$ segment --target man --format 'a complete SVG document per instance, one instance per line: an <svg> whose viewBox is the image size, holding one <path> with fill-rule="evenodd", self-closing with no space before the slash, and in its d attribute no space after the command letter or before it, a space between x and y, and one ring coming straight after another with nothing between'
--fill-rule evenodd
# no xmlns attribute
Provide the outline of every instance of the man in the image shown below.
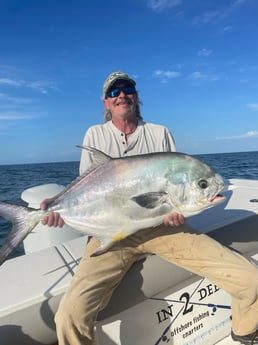
<svg viewBox="0 0 258 345"><path fill-rule="evenodd" d="M99 243L97 239L91 238L70 286L60 304L56 317L57 330L59 345L94 345L93 324L99 311L103 309L108 303L114 290L119 284L130 267L142 254L153 253L173 263L201 276L205 276L215 284L232 295L232 338L244 344L258 344L258 271L255 266L238 254L224 247L206 235L197 233L186 224L183 215L173 213L166 216L162 225L154 229L144 229L115 244L112 249L98 256L90 256L98 249ZM110 74L104 84L103 91L104 113L105 123L88 128L82 145L94 147L113 157L118 157L162 151L175 151L175 146L173 138L169 130L165 127L144 122L140 113L140 104L135 81L125 73L119 71ZM80 173L84 172L92 163L91 154L86 150L82 150L80 166ZM62 226L63 222L58 213L51 213L42 222L51 226ZM46 208L47 201L43 201L41 208Z"/></svg>

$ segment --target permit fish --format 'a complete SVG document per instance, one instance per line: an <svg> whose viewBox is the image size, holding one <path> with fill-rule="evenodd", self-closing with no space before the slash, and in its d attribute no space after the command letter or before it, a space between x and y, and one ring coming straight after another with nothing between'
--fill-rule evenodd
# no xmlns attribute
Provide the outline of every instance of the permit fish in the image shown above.
<svg viewBox="0 0 258 345"><path fill-rule="evenodd" d="M0 265L4 262L10 254L50 211L59 212L65 223L77 231L98 238L101 244L98 253L105 251L115 243L136 232L141 229L157 226L163 222L165 215L171 212L177 212L182 214L186 217L199 213L206 209L221 203L225 198L219 194L224 188L223 178L210 166L192 156L177 152L163 152L146 154L120 158L113 158L96 149L88 147L82 147L91 153L93 160L92 167L66 187L62 192L55 196L49 204L47 210L36 209L0 202L0 216L12 222L12 229L0 251Z"/></svg>

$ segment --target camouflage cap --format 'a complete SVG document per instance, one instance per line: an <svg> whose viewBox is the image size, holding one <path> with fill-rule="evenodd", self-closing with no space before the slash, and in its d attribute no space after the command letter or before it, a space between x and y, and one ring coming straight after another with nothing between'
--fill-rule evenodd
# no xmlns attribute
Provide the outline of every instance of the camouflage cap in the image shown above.
<svg viewBox="0 0 258 345"><path fill-rule="evenodd" d="M105 98L107 92L114 83L118 80L125 80L129 82L133 85L135 86L136 84L136 82L126 74L124 72L120 71L115 71L117 72L112 72L107 78L104 83L103 88L103 98Z"/></svg>

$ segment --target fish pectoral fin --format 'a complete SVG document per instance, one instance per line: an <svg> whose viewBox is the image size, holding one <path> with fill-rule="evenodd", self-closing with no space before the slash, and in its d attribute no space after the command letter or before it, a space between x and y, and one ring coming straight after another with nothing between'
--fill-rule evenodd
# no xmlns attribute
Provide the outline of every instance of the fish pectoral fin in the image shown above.
<svg viewBox="0 0 258 345"><path fill-rule="evenodd" d="M167 193L163 191L158 191L160 192L150 192L139 195L131 198L131 200L132 200L142 207L149 209L152 209L158 206L159 206L167 201Z"/></svg>

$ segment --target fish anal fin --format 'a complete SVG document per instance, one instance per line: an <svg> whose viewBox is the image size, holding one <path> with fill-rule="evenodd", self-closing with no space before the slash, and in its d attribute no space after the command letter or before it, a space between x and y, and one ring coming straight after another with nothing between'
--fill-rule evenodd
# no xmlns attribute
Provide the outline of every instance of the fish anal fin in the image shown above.
<svg viewBox="0 0 258 345"><path fill-rule="evenodd" d="M98 250L90 256L97 256L102 254L108 251L115 243L119 242L128 236L128 235L124 234L126 233L122 231L118 233L117 233L113 236L111 240L109 239L111 238L105 238L100 239L100 246Z"/></svg>
<svg viewBox="0 0 258 345"><path fill-rule="evenodd" d="M121 232L116 234L113 236L113 242L117 242L122 240L128 236L123 232Z"/></svg>

